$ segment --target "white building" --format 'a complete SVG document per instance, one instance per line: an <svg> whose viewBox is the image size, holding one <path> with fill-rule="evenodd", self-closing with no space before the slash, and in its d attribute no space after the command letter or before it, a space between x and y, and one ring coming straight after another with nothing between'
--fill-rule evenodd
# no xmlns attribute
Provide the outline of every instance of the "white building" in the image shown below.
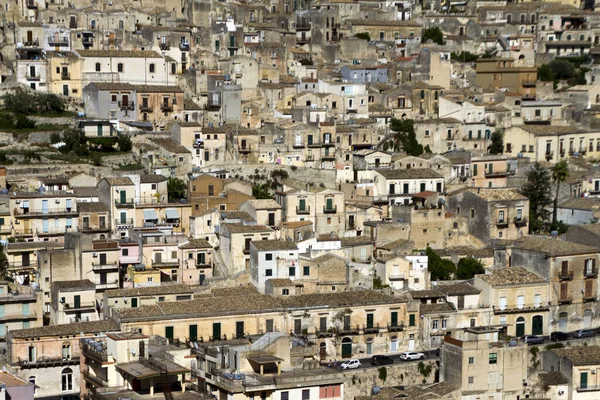
<svg viewBox="0 0 600 400"><path fill-rule="evenodd" d="M283 279L288 278L293 280L300 276L301 271L298 264L299 250L295 242L278 240L261 240L259 241L252 241L250 245L250 259L251 281L256 288L262 293L265 293L265 282L271 279Z"/></svg>

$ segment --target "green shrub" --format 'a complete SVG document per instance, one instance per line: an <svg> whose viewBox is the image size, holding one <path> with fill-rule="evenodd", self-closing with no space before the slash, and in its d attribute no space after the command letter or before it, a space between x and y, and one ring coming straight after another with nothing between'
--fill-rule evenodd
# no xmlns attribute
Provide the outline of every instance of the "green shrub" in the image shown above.
<svg viewBox="0 0 600 400"><path fill-rule="evenodd" d="M357 38L363 40L370 41L370 34L367 32L361 32L363 33L358 33L354 35Z"/></svg>
<svg viewBox="0 0 600 400"><path fill-rule="evenodd" d="M23 114L16 114L15 121L15 125L16 129L31 129L35 128L36 125L36 121L30 118Z"/></svg>
<svg viewBox="0 0 600 400"><path fill-rule="evenodd" d="M129 136L122 134L121 133L118 137L118 143L119 151L124 152L130 152L132 149L132 142Z"/></svg>

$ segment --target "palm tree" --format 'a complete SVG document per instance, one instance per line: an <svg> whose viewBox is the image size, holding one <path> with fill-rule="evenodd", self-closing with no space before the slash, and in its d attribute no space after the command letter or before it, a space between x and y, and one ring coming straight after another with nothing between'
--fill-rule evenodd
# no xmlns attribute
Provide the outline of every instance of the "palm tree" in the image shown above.
<svg viewBox="0 0 600 400"><path fill-rule="evenodd" d="M553 166L551 170L553 179L556 183L556 192L554 200L554 205L552 223L555 224L557 223L557 214L558 200L560 187L560 183L565 181L569 174L568 169L568 165L566 160L561 160Z"/></svg>

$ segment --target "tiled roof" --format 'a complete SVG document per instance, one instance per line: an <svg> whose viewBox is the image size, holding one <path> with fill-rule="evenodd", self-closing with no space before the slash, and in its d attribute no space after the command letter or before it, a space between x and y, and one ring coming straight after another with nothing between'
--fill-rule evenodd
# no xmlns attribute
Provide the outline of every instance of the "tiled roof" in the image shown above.
<svg viewBox="0 0 600 400"><path fill-rule="evenodd" d="M233 234L240 233L268 232L272 232L270 228L264 225L254 224L232 223L221 223L221 230L226 230Z"/></svg>
<svg viewBox="0 0 600 400"><path fill-rule="evenodd" d="M287 278L283 278L281 279L272 279L266 280L274 287L282 287L293 286L294 284L291 279Z"/></svg>
<svg viewBox="0 0 600 400"><path fill-rule="evenodd" d="M414 290L409 292L409 293L413 299L439 298L440 298L444 297L444 293L442 291L434 289L430 289L428 290Z"/></svg>
<svg viewBox="0 0 600 400"><path fill-rule="evenodd" d="M596 197L591 197L583 198L573 198L566 201L560 204L558 208L563 208L576 209L583 210L596 211L600 210L600 198Z"/></svg>
<svg viewBox="0 0 600 400"><path fill-rule="evenodd" d="M558 354L559 356L568 358L574 366L581 365L587 365L600 364L600 346L578 346L567 348L550 350Z"/></svg>
<svg viewBox="0 0 600 400"><path fill-rule="evenodd" d="M87 278L83 280L61 281L52 282L52 286L61 291L67 291L90 290L95 290L95 284Z"/></svg>
<svg viewBox="0 0 600 400"><path fill-rule="evenodd" d="M85 57L96 57L105 58L111 57L115 58L120 57L145 58L162 58L161 55L154 51L146 51L136 50L132 51L118 50L85 50L81 49L76 51L80 56Z"/></svg>
<svg viewBox="0 0 600 400"><path fill-rule="evenodd" d="M104 178L111 186L115 186L134 185L130 178L126 177L107 177L109 178Z"/></svg>
<svg viewBox="0 0 600 400"><path fill-rule="evenodd" d="M260 210L264 210L281 209L281 205L274 200L272 199L259 199L253 200L255 199L251 200L247 200L248 203L252 205L254 209Z"/></svg>
<svg viewBox="0 0 600 400"><path fill-rule="evenodd" d="M452 312L456 311L452 303L447 303L442 303L420 304L420 312L423 314L431 314L448 312Z"/></svg>
<svg viewBox="0 0 600 400"><path fill-rule="evenodd" d="M180 249L187 249L206 248L212 248L211 244L206 240L204 239L190 239L188 242L184 243L179 246Z"/></svg>
<svg viewBox="0 0 600 400"><path fill-rule="evenodd" d="M557 238L541 237L525 237L513 243L513 248L527 251L543 253L552 256L562 256L586 254L594 254L600 252L600 248L588 246L576 243L565 241Z"/></svg>
<svg viewBox="0 0 600 400"><path fill-rule="evenodd" d="M190 153L190 151L186 148L174 140L169 138L155 138L151 139L155 144L172 153Z"/></svg>
<svg viewBox="0 0 600 400"><path fill-rule="evenodd" d="M296 243L292 241L278 240L262 240L258 241L252 241L251 245L255 247L259 251L268 251L287 250L291 251L298 250Z"/></svg>
<svg viewBox="0 0 600 400"><path fill-rule="evenodd" d="M149 296L171 294L176 294L193 293L193 290L189 286L181 284L165 285L164 284L159 286L145 287L126 289L122 289L108 290L106 293L109 298L121 297L144 296Z"/></svg>
<svg viewBox="0 0 600 400"><path fill-rule="evenodd" d="M81 332L86 333L112 332L120 330L119 324L111 319L96 321L44 326L43 327L14 330L9 331L8 336L14 338L50 337L72 335L79 335Z"/></svg>
<svg viewBox="0 0 600 400"><path fill-rule="evenodd" d="M477 275L477 277L492 286L514 285L523 284L533 284L537 283L541 284L546 282L542 277L522 267L506 267L502 268L498 268L491 270L489 274L483 274Z"/></svg>
<svg viewBox="0 0 600 400"><path fill-rule="evenodd" d="M440 283L437 287L438 290L445 293L449 296L466 295L473 295L480 294L481 290L466 282L460 282L462 283L444 284Z"/></svg>
<svg viewBox="0 0 600 400"><path fill-rule="evenodd" d="M105 204L101 202L78 202L77 204L77 208L80 213L99 212L108 212L109 210L108 206Z"/></svg>
<svg viewBox="0 0 600 400"><path fill-rule="evenodd" d="M370 237L364 236L357 236L353 237L344 237L340 239L341 245L343 247L350 247L367 245L374 244L374 239L373 241Z"/></svg>
<svg viewBox="0 0 600 400"><path fill-rule="evenodd" d="M471 188L466 189L487 201L496 201L527 200L527 197L521 194L517 189L511 188Z"/></svg>
<svg viewBox="0 0 600 400"><path fill-rule="evenodd" d="M376 171L387 179L422 179L439 178L443 178L440 174L430 169L378 169Z"/></svg>
<svg viewBox="0 0 600 400"><path fill-rule="evenodd" d="M568 385L568 380L562 373L558 371L548 372L540 371L538 377L542 383L542 387L561 385Z"/></svg>
<svg viewBox="0 0 600 400"><path fill-rule="evenodd" d="M144 174L140 175L140 183L158 183L162 182L167 181L167 177L157 174Z"/></svg>
<svg viewBox="0 0 600 400"><path fill-rule="evenodd" d="M407 239L400 239L392 241L391 241L384 244L380 246L377 246L377 249L385 250L390 251L399 247L402 247L407 245L412 242L411 241Z"/></svg>

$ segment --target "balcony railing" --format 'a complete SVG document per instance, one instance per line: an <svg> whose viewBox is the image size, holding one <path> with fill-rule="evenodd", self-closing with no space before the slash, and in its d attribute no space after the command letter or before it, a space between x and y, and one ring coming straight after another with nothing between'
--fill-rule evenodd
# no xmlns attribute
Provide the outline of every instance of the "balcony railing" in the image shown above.
<svg viewBox="0 0 600 400"><path fill-rule="evenodd" d="M565 304L572 303L573 298L569 296L567 297L562 297L558 299L558 303L561 304Z"/></svg>
<svg viewBox="0 0 600 400"><path fill-rule="evenodd" d="M153 109L150 105L142 103L143 104L139 104L140 113L141 112L152 112L153 110Z"/></svg>
<svg viewBox="0 0 600 400"><path fill-rule="evenodd" d="M552 151L546 151L545 156L546 160L548 161L552 159L554 155L554 152Z"/></svg>
<svg viewBox="0 0 600 400"><path fill-rule="evenodd" d="M51 46L67 46L69 45L69 41L67 37L60 37L56 38L56 37L49 36L48 39L48 44Z"/></svg>
<svg viewBox="0 0 600 400"><path fill-rule="evenodd" d="M63 72L65 71L61 72L61 79L64 80L70 80L70 73L68 72Z"/></svg>
<svg viewBox="0 0 600 400"><path fill-rule="evenodd" d="M595 301L597 297L595 294L589 293L585 293L583 297L583 300L587 302L591 301Z"/></svg>
<svg viewBox="0 0 600 400"><path fill-rule="evenodd" d="M585 268L583 273L584 275L584 277L589 278L596 277L598 276L598 272L597 268L590 268L592 269Z"/></svg>
<svg viewBox="0 0 600 400"><path fill-rule="evenodd" d="M536 81L531 80L527 79L529 80L523 80L521 81L521 85L524 87L535 87L536 85Z"/></svg>
<svg viewBox="0 0 600 400"><path fill-rule="evenodd" d="M540 303L538 304L534 304L512 305L508 305L503 307L499 306L494 306L492 307L495 314L502 314L521 313L532 312L545 311L549 311L549 304Z"/></svg>
<svg viewBox="0 0 600 400"><path fill-rule="evenodd" d="M344 325L340 330L340 334L343 335L358 335L360 331L360 327L357 323L357 325Z"/></svg>
<svg viewBox="0 0 600 400"><path fill-rule="evenodd" d="M190 43L180 43L179 46L180 51L190 51Z"/></svg>
<svg viewBox="0 0 600 400"><path fill-rule="evenodd" d="M120 206L133 206L134 202L134 198L126 198L122 200L120 199L115 199L115 204L117 207Z"/></svg>
<svg viewBox="0 0 600 400"><path fill-rule="evenodd" d="M294 148L303 148L305 147L305 143L303 142L296 142L291 146Z"/></svg>
<svg viewBox="0 0 600 400"><path fill-rule="evenodd" d="M17 217L21 217L25 218L28 217L33 218L46 215L50 216L69 215L75 215L78 213L72 207L66 208L54 208L42 209L20 208L14 208L14 215Z"/></svg>
<svg viewBox="0 0 600 400"><path fill-rule="evenodd" d="M28 73L26 76L26 79L30 81L39 81L40 79L40 74L32 74Z"/></svg>
<svg viewBox="0 0 600 400"><path fill-rule="evenodd" d="M514 221L515 226L519 227L523 227L527 225L528 221L529 220L525 217L520 218L516 217L515 216Z"/></svg>
<svg viewBox="0 0 600 400"><path fill-rule="evenodd" d="M92 263L92 269L95 270L104 270L117 269L119 265L119 263L115 261L116 262L96 263Z"/></svg>
<svg viewBox="0 0 600 400"><path fill-rule="evenodd" d="M134 102L132 101L125 102L121 101L119 101L118 104L119 109L124 111L129 110L133 111L135 108Z"/></svg>
<svg viewBox="0 0 600 400"><path fill-rule="evenodd" d="M324 206L323 207L323 213L328 214L338 213L337 212L337 205L328 206L326 205Z"/></svg>
<svg viewBox="0 0 600 400"><path fill-rule="evenodd" d="M36 39L27 40L26 38L22 38L22 42L25 47L39 47L39 39L36 38Z"/></svg>
<svg viewBox="0 0 600 400"><path fill-rule="evenodd" d="M363 331L365 334L370 333L378 333L380 329L379 324L373 324L369 325L363 325Z"/></svg>
<svg viewBox="0 0 600 400"><path fill-rule="evenodd" d="M302 207L296 206L296 214L299 215L309 215L310 213L310 206L306 206L301 208Z"/></svg>
<svg viewBox="0 0 600 400"><path fill-rule="evenodd" d="M162 41L159 45L160 50L165 51L171 50L170 49L170 44L165 42L166 43L162 43Z"/></svg>
<svg viewBox="0 0 600 400"><path fill-rule="evenodd" d="M108 230L108 228L105 224L103 225L94 225L84 224L84 225L80 227L80 231L83 232L91 232Z"/></svg>
<svg viewBox="0 0 600 400"><path fill-rule="evenodd" d="M498 220L496 223L497 228L507 228L509 224L508 220L506 219L502 219L504 220Z"/></svg>
<svg viewBox="0 0 600 400"><path fill-rule="evenodd" d="M558 275L560 281L561 280L572 280L573 278L573 271L560 271Z"/></svg>
<svg viewBox="0 0 600 400"><path fill-rule="evenodd" d="M392 325L394 324L388 324L387 328L388 332L399 332L404 330L404 325L402 324L398 324Z"/></svg>
<svg viewBox="0 0 600 400"><path fill-rule="evenodd" d="M127 218L123 219L115 219L115 224L116 226L129 225L133 225L133 219L131 218Z"/></svg>
<svg viewBox="0 0 600 400"><path fill-rule="evenodd" d="M82 340L80 340L80 349L82 353L85 357L91 358L97 361L103 362L107 362L108 361L108 357L107 353L103 351L103 352L96 351L96 349L89 344L85 342Z"/></svg>
<svg viewBox="0 0 600 400"><path fill-rule="evenodd" d="M173 104L162 103L160 108L162 112L172 112L173 110Z"/></svg>
<svg viewBox="0 0 600 400"><path fill-rule="evenodd" d="M96 303L94 302L80 302L79 304L71 303L63 303L63 306L65 310L75 311L79 310L88 309L95 309L96 307Z"/></svg>

